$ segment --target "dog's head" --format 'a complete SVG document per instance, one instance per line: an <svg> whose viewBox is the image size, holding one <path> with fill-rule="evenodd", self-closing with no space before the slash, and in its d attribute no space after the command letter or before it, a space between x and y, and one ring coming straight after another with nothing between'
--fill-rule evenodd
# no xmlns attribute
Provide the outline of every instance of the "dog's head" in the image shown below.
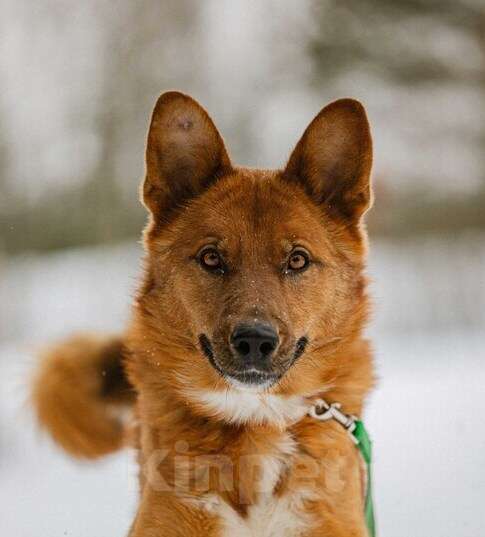
<svg viewBox="0 0 485 537"><path fill-rule="evenodd" d="M324 108L311 123L296 146L285 169L273 171L239 168L232 165L222 139L205 110L191 98L180 93L172 92L162 95L155 106L148 135L146 179L143 186L143 199L152 216L145 235L147 251L147 277L138 299L138 316L143 322L143 338L148 338L146 358L161 367L160 375L168 375L174 384L188 388L209 388L216 386L270 390L274 393L308 391L321 384L326 353L333 352L338 344L359 332L366 313L363 268L365 245L361 220L371 201L369 178L372 158L371 139L364 109L358 102L348 99L339 100Z"/></svg>

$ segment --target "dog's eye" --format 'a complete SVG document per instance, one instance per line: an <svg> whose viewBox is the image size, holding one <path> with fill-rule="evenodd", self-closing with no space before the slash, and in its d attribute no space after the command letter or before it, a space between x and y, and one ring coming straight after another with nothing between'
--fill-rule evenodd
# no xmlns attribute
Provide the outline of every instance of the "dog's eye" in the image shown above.
<svg viewBox="0 0 485 537"><path fill-rule="evenodd" d="M310 258L308 252L301 249L298 249L293 251L290 255L288 259L287 266L287 271L294 272L300 272L306 269L310 263Z"/></svg>
<svg viewBox="0 0 485 537"><path fill-rule="evenodd" d="M219 272L223 272L223 264L222 259L219 253L216 249L210 248L212 249L207 249L201 252L199 256L199 261L202 267L210 271Z"/></svg>

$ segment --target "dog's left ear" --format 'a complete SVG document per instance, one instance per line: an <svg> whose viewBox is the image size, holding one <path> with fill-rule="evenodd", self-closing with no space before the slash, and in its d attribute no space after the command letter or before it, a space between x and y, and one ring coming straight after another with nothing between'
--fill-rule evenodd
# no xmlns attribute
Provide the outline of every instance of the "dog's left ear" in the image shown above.
<svg viewBox="0 0 485 537"><path fill-rule="evenodd" d="M205 110L192 98L179 92L171 91L161 95L154 108L148 134L146 154L146 177L143 187L143 201L158 222L166 222L176 209L201 193L220 177L231 170L231 165L222 139L214 124Z"/></svg>
<svg viewBox="0 0 485 537"><path fill-rule="evenodd" d="M372 162L372 143L369 126L364 108L358 101L350 99L342 99L332 103L323 109L310 124L295 148L283 173L283 177L290 181L299 183L316 202L324 207L329 214L349 224L356 223L369 207L371 202L370 174Z"/></svg>

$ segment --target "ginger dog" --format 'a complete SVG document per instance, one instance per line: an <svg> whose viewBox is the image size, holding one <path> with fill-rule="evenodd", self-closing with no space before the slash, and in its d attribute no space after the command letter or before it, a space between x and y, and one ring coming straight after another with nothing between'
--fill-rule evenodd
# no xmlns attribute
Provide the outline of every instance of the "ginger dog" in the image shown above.
<svg viewBox="0 0 485 537"><path fill-rule="evenodd" d="M369 313L365 276L366 238L362 219L371 202L370 176L373 146L363 105L349 98L326 106L309 125L282 171L234 167L221 137L206 111L193 99L176 91L163 94L155 105L148 134L143 201L151 216L144 234L145 270L135 301L131 324L120 338L77 336L48 351L38 370L33 389L33 398L40 421L63 447L75 456L94 458L128 445L137 446L140 469L140 504L129 537L210 536L367 537L363 511L365 482L361 458L345 430L333 420L319 422L307 414L315 398L341 403L344 412L361 417L364 400L373 384L372 352L362 334ZM133 409L132 425L126 427L115 411L124 407Z"/></svg>

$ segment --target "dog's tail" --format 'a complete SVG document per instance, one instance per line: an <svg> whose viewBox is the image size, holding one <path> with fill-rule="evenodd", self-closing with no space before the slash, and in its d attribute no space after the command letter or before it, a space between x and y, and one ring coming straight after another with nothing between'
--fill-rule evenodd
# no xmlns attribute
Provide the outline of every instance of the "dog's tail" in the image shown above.
<svg viewBox="0 0 485 537"><path fill-rule="evenodd" d="M76 335L62 342L45 352L35 376L32 388L32 399L39 421L50 433L56 442L73 456L84 458L95 458L120 449L124 442L123 411L131 407L134 401L134 392L126 377L123 365L123 340L119 337L98 337L91 335Z"/></svg>

